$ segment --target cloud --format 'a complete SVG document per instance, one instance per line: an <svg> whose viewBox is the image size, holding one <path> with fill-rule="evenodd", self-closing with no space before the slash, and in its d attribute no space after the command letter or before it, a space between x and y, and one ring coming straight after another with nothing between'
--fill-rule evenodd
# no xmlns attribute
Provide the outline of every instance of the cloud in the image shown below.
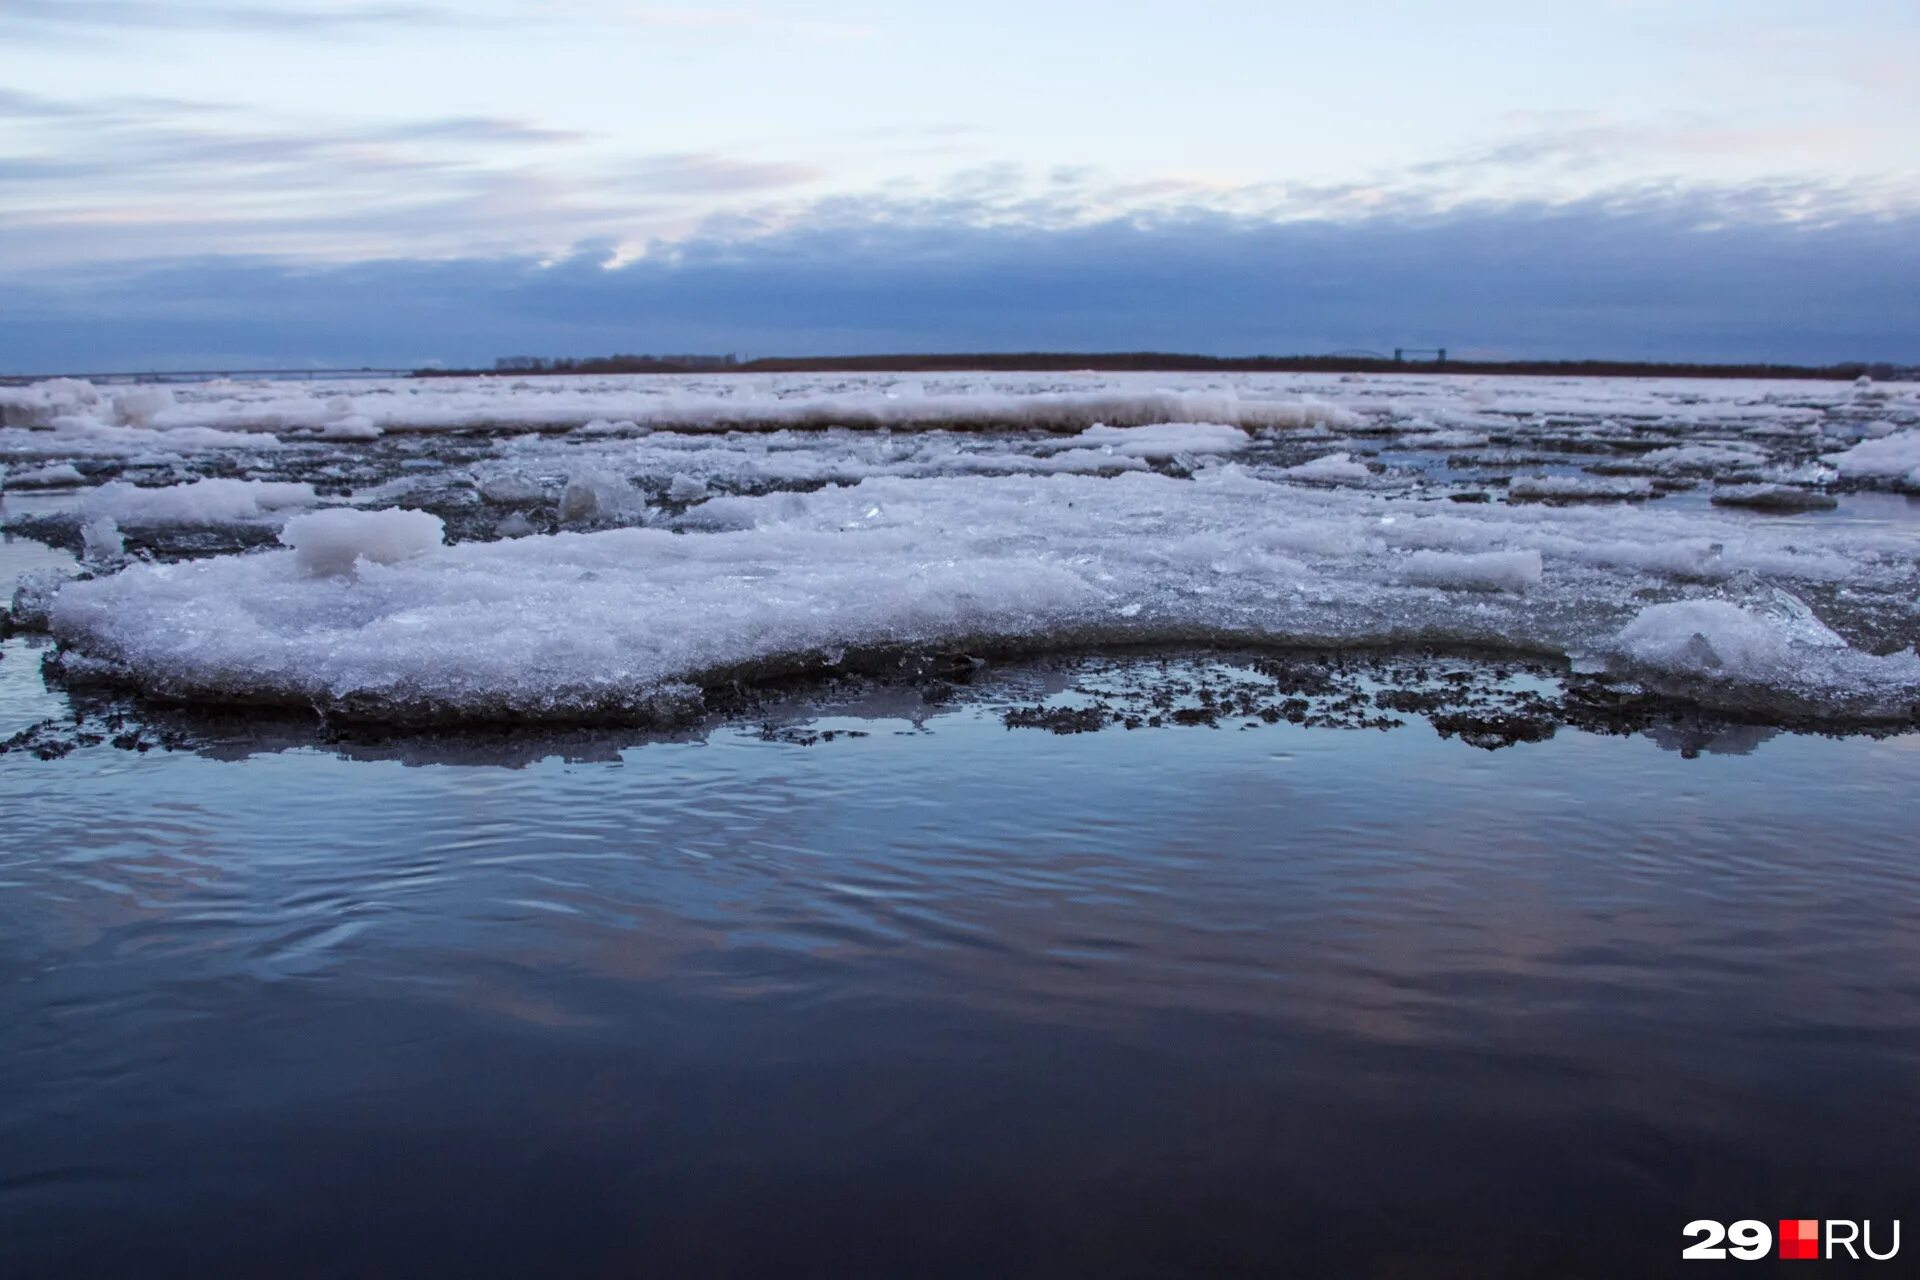
<svg viewBox="0 0 1920 1280"><path fill-rule="evenodd" d="M1634 121L1613 119L1587 112L1525 113L1519 118L1536 123L1511 137L1410 166L1405 172L1419 177L1460 176L1482 170L1530 170L1536 173L1581 171L1608 164L1669 158L1698 159L1759 156L1775 162L1790 156L1818 156L1868 139L1873 131L1856 125L1797 124L1790 126L1733 125L1693 116Z"/></svg>
<svg viewBox="0 0 1920 1280"><path fill-rule="evenodd" d="M824 177L823 171L812 166L791 163L746 161L712 153L681 153L642 158L623 174L625 182L651 193L683 195L707 195L762 191L804 184Z"/></svg>
<svg viewBox="0 0 1920 1280"><path fill-rule="evenodd" d="M194 0L0 0L0 29L19 35L54 35L88 29L163 31L222 31L292 33L365 26L443 20L447 15L443 9L411 4L373 4L340 6L258 3L199 3Z"/></svg>
<svg viewBox="0 0 1920 1280"><path fill-rule="evenodd" d="M445 255L541 249L602 235L642 238L691 228L700 218L748 197L763 199L824 177L815 166L704 151L620 155L601 136L509 116L460 115L379 123L279 122L220 104L144 98L106 98L83 102L0 91L0 118L12 121L0 157L0 267L193 254L212 250L343 258L383 251Z"/></svg>
<svg viewBox="0 0 1920 1280"><path fill-rule="evenodd" d="M82 104L71 103L24 92L0 87L0 118L38 121L71 119L88 115L88 108Z"/></svg>
<svg viewBox="0 0 1920 1280"><path fill-rule="evenodd" d="M586 353L652 349L806 353L900 350L1159 349L1244 353L1440 345L1518 355L1787 360L1910 359L1920 348L1920 215L1855 215L1809 224L1730 216L1730 199L1646 192L1562 205L1516 204L1420 215L1280 223L1198 213L1146 224L1125 218L1059 228L844 218L658 243L630 261L600 241L558 258L526 254L316 266L221 258L98 267L67 275L19 273L3 282L12 305L0 320L0 348L37 369L195 363L215 353L233 359L378 364L437 356L453 364L483 363L504 352Z"/></svg>
<svg viewBox="0 0 1920 1280"><path fill-rule="evenodd" d="M632 0L535 0L522 18L566 19L655 30L733 34L756 31L817 41L863 38L873 33L871 28L858 24L828 20L808 15L785 14L758 8L737 8L708 4L670 6L636 3Z"/></svg>
<svg viewBox="0 0 1920 1280"><path fill-rule="evenodd" d="M198 115L230 113L238 109L229 105L199 100L157 96L122 96L78 101L58 98L0 87L0 118L45 123L84 121L128 122L154 115Z"/></svg>
<svg viewBox="0 0 1920 1280"><path fill-rule="evenodd" d="M620 154L615 121L586 132L529 118L470 114L377 123L299 120L282 122L232 106L175 99L121 97L78 101L0 89L0 118L10 123L0 150L0 270L29 263L152 258L214 251L350 259L378 254L468 256L515 250L542 253L588 238L613 237L630 246L662 236L683 237L707 217L729 217L729 234L840 223L924 223L1060 230L1118 220L1150 223L1215 214L1271 222L1443 217L1485 201L1589 191L1620 175L1608 159L1632 148L1668 157L1692 179L1645 179L1631 196L1677 191L1704 208L1728 191L1726 216L1809 220L1920 206L1920 173L1821 183L1796 178L1715 189L1701 185L1699 157L1736 149L1771 156L1784 144L1782 131L1688 119L1624 121L1587 113L1533 113L1510 116L1511 134L1483 147L1345 182L1243 181L1176 173L1111 174L1087 165L972 164L941 176L899 177L865 190L828 187L831 173L796 158L689 149L653 154ZM965 137L958 124L902 128L881 136ZM1823 140L1817 126L1793 134L1801 146Z"/></svg>
<svg viewBox="0 0 1920 1280"><path fill-rule="evenodd" d="M778 37L822 41L865 37L871 30L857 25L764 11L699 5L663 6L630 3L625 0L478 0L472 3L398 3L369 0L345 4L231 0L0 0L0 32L14 37L69 41L117 32L162 33L229 33L294 36L386 26L527 29L532 25L586 25L722 35L761 32Z"/></svg>
<svg viewBox="0 0 1920 1280"><path fill-rule="evenodd" d="M399 123L346 135L350 139L365 141L416 142L463 145L540 145L576 143L587 140L591 136L578 131L555 129L516 119L480 116L458 116Z"/></svg>

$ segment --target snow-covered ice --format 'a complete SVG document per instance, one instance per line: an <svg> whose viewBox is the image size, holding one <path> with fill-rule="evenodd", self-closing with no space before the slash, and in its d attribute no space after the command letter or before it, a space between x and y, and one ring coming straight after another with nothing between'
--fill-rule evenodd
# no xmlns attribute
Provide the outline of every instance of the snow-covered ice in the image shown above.
<svg viewBox="0 0 1920 1280"><path fill-rule="evenodd" d="M850 652L1054 648L1114 641L1328 645L1458 644L1561 655L1612 678L1755 714L1911 719L1920 696L1915 529L1820 509L1861 488L1899 488L1910 440L1920 438L1920 389L1887 385L1865 403L1851 384L1462 378L980 374L932 377L509 379L176 388L136 402L76 383L8 390L0 453L21 468L81 464L101 485L72 498L97 577L60 587L45 610L69 676L103 675L183 699L311 704L379 718L629 716L687 704L700 687L744 676L827 669ZM239 521L270 531L284 520L283 548L231 555L145 533L128 554L157 558L110 573L119 531ZM1709 499L1798 511L1789 520Z"/></svg>
<svg viewBox="0 0 1920 1280"><path fill-rule="evenodd" d="M69 462L51 465L25 468L7 473L0 477L0 487L16 489L40 489L77 487L87 484L85 475Z"/></svg>
<svg viewBox="0 0 1920 1280"><path fill-rule="evenodd" d="M1720 486L1713 491L1711 500L1717 505L1747 507L1758 510L1790 512L1834 509L1839 503L1831 494L1791 485L1772 483Z"/></svg>
<svg viewBox="0 0 1920 1280"><path fill-rule="evenodd" d="M1646 590L1684 595L1763 567L1777 583L1819 583L1838 561L1856 587L1912 591L1911 549L1844 532L1815 538L1732 516L1613 513L1590 508L1454 507L1262 480L1231 464L1185 479L1159 475L870 479L852 486L719 500L691 509L685 528L627 528L437 547L438 532L405 542L406 559L366 554L352 529L357 577L315 577L302 553L272 553L147 566L65 588L53 602L53 632L79 655L154 689L188 697L311 702L434 716L576 716L654 706L663 695L740 674L815 669L846 648L1054 647L1095 641L1158 640L1364 645L1442 641L1573 654L1611 651L1609 639L1641 611ZM1841 714L1902 715L1920 693L1920 660L1911 653L1836 665L1824 645L1800 668L1801 637L1783 632L1763 664L1740 646L1715 670L1715 695L1776 693ZM1623 652L1666 674L1675 668L1668 648L1649 649L1636 634ZM300 518L285 536L297 540L302 522L365 514L340 510Z"/></svg>
<svg viewBox="0 0 1920 1280"><path fill-rule="evenodd" d="M1821 699L1844 698L1856 709L1906 704L1911 711L1920 670L1920 657L1909 651L1880 657L1858 651L1820 621L1795 597L1778 591L1755 607L1712 598L1677 601L1646 607L1599 650L1625 673L1698 700L1750 710L1765 705L1757 695L1769 690L1802 691Z"/></svg>
<svg viewBox="0 0 1920 1280"><path fill-rule="evenodd" d="M311 484L212 478L164 487L140 487L116 480L83 494L77 507L82 516L89 519L110 518L123 527L173 525L210 525L259 519L294 508L310 506L318 500Z"/></svg>
<svg viewBox="0 0 1920 1280"><path fill-rule="evenodd" d="M1844 476L1860 478L1901 479L1908 488L1920 491L1920 430L1904 430L1865 440L1849 449L1829 455L1826 459Z"/></svg>
<svg viewBox="0 0 1920 1280"><path fill-rule="evenodd" d="M596 433L638 432L661 426L690 430L862 427L1078 430L1096 426L1133 427L1194 422L1254 428L1358 425L1354 412L1313 398L1247 396L1233 383L1199 388L1163 387L1152 380L1119 378L1099 388L1003 389L1000 381L983 375L968 379L688 378L424 379L317 387L283 383L225 384L216 390L145 388L108 400L84 382L49 383L0 393L0 425L56 428L109 425L314 434L325 438L360 439L381 432L592 430Z"/></svg>
<svg viewBox="0 0 1920 1280"><path fill-rule="evenodd" d="M1540 583L1543 577L1543 560L1537 550L1496 551L1468 553L1421 550L1411 553L1406 559L1404 572L1408 581L1431 586L1484 590L1522 591Z"/></svg>
<svg viewBox="0 0 1920 1280"><path fill-rule="evenodd" d="M1364 482L1372 476L1365 464L1354 460L1348 452L1336 452L1283 469L1282 474L1297 480L1336 483L1349 483Z"/></svg>
<svg viewBox="0 0 1920 1280"><path fill-rule="evenodd" d="M567 524L608 523L643 518L646 507L646 496L617 474L600 469L584 469L571 476L561 493L557 510L559 521Z"/></svg>
<svg viewBox="0 0 1920 1280"><path fill-rule="evenodd" d="M1580 501L1637 500L1649 498L1653 492L1651 482L1643 478L1619 478L1531 475L1514 478L1509 487L1509 495L1517 499L1541 501Z"/></svg>
<svg viewBox="0 0 1920 1280"><path fill-rule="evenodd" d="M1072 444L1107 450L1122 457L1143 458L1169 458L1182 454L1216 454L1237 452L1248 447L1249 437L1238 426L1218 423L1172 422L1148 426L1122 427L1099 425L1090 427L1073 437Z"/></svg>

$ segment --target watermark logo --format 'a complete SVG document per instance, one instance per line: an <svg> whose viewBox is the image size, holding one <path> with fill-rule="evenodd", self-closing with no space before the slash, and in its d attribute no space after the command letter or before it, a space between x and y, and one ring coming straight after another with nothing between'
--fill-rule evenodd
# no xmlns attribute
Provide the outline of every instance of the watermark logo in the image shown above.
<svg viewBox="0 0 1920 1280"><path fill-rule="evenodd" d="M1784 1219L1779 1221L1779 1257L1783 1259L1815 1259L1819 1258L1820 1226L1819 1220L1805 1219Z"/></svg>
<svg viewBox="0 0 1920 1280"><path fill-rule="evenodd" d="M1877 1224L1867 1220L1820 1219L1778 1219L1777 1258L1784 1260L1829 1260L1839 1257L1860 1260L1886 1261L1896 1256L1900 1246L1900 1220ZM1692 1242L1681 1253L1686 1260L1758 1260L1775 1255L1775 1234L1764 1221L1747 1219L1727 1224L1703 1218L1687 1223L1682 1236Z"/></svg>

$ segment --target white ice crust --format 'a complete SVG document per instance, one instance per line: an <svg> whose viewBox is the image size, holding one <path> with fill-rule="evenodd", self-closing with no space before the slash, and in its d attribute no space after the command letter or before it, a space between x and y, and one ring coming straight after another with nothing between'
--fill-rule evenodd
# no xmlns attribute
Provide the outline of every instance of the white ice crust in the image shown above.
<svg viewBox="0 0 1920 1280"><path fill-rule="evenodd" d="M1363 483L1372 475L1364 463L1353 460L1350 454L1344 451L1330 454L1284 469L1283 474L1293 479L1337 483Z"/></svg>
<svg viewBox="0 0 1920 1280"><path fill-rule="evenodd" d="M1092 389L1007 390L983 376L955 381L871 380L848 391L822 379L540 379L522 383L501 379L429 379L346 385L223 384L214 395L202 387L176 396L167 388L144 388L109 399L86 383L66 381L0 391L0 426L78 430L133 426L163 433L180 429L301 433L337 440L365 440L386 432L584 430L618 435L664 426L685 430L851 427L1037 429L1069 433L1093 427L1152 427L1162 435L1137 439L1158 443L1183 422L1258 428L1345 427L1360 423L1358 414L1311 397L1244 394L1236 385L1168 387L1135 377Z"/></svg>
<svg viewBox="0 0 1920 1280"><path fill-rule="evenodd" d="M1896 432L1868 440L1826 458L1841 474L1856 477L1903 477L1914 487L1920 490L1920 431L1909 430Z"/></svg>
<svg viewBox="0 0 1920 1280"><path fill-rule="evenodd" d="M1812 530L1741 512L1602 506L1461 506L1298 484L1223 462L1187 478L1161 474L887 477L811 492L711 498L662 526L441 546L439 521L419 513L324 511L289 523L291 550L134 568L64 588L52 603L52 628L80 662L174 696L343 706L382 716L573 717L644 710L684 689L743 674L816 669L852 648L1052 647L1109 640L1355 644L1446 641L1576 655L1725 706L1780 706L1846 716L1904 717L1920 695L1920 656L1860 652L1813 619L1790 591L1842 580L1854 591L1912 596L1917 576L1911 543L1841 523Z"/></svg>
<svg viewBox="0 0 1920 1280"><path fill-rule="evenodd" d="M1652 493L1651 482L1643 478L1616 478L1573 476L1533 475L1514 478L1509 487L1509 494L1515 498L1530 500L1635 500L1649 497Z"/></svg>
<svg viewBox="0 0 1920 1280"><path fill-rule="evenodd" d="M31 487L124 473L75 499L92 570L105 574L123 560L122 527L286 522L285 550L129 568L61 589L49 612L69 665L189 698L346 706L376 716L584 716L642 711L689 688L740 674L816 669L850 648L1062 647L1106 639L1344 644L1445 641L1549 652L1722 707L1868 717L1907 717L1920 693L1920 656L1859 647L1914 633L1920 539L1870 513L1814 511L1856 488L1920 490L1920 386L1905 384L1340 375L963 374L464 379L104 387L64 379L0 391L0 459L20 481L18 505L63 500ZM1799 601L1871 612L1879 631L1834 633ZM233 476L313 478L354 505L324 508L310 484ZM1794 515L1708 505L1714 495Z"/></svg>
<svg viewBox="0 0 1920 1280"><path fill-rule="evenodd" d="M78 510L85 519L109 518L123 527L182 525L211 525L267 519L288 509L314 505L318 499L311 484L212 478L164 487L138 487L120 480L99 486L81 497Z"/></svg>

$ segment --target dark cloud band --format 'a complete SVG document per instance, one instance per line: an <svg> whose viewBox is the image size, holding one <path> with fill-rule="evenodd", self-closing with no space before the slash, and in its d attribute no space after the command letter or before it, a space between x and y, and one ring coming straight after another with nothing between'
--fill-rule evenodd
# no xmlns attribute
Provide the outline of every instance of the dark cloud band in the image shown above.
<svg viewBox="0 0 1920 1280"><path fill-rule="evenodd" d="M27 368L309 359L340 363L484 362L503 352L588 353L659 348L805 354L862 351L1152 348L1227 353L1280 353L1417 344L1519 356L1823 361L1910 358L1920 347L1920 215L1831 217L1817 225L1727 219L1720 204L1674 197L1625 208L1616 200L1345 221L1265 223L1211 216L1047 229L842 220L744 236L695 238L618 265L609 246L586 246L557 261L518 257L378 261L326 267L227 258L135 264L2 282L14 304L0 321L0 344Z"/></svg>

